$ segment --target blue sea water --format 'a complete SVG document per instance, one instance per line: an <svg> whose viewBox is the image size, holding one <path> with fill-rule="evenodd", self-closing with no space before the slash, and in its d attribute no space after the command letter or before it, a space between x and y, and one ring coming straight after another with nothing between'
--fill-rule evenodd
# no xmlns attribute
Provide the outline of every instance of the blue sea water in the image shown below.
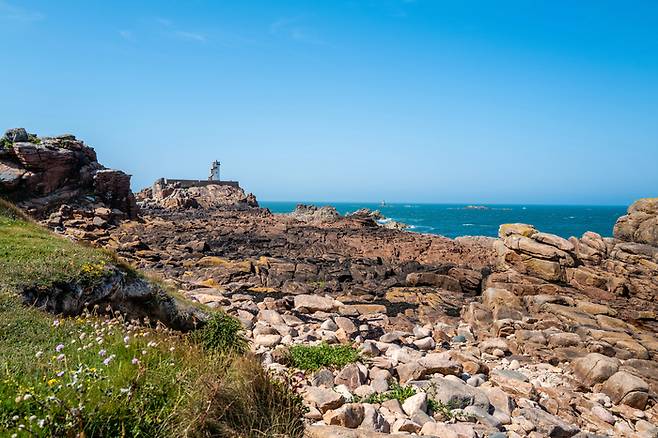
<svg viewBox="0 0 658 438"><path fill-rule="evenodd" d="M410 231L437 234L452 238L466 235L497 236L499 224L517 222L531 224L541 231L558 235L567 238L571 236L579 237L586 231L594 231L605 237L612 237L612 229L617 218L626 212L626 206L565 206L543 205L484 205L484 209L475 209L459 204L424 204L400 203L381 205L377 203L347 203L305 202L317 206L332 205L342 214L353 212L361 208L367 208L380 211L385 217L410 225ZM288 213L294 210L297 202L260 202L261 206L269 209L274 213Z"/></svg>

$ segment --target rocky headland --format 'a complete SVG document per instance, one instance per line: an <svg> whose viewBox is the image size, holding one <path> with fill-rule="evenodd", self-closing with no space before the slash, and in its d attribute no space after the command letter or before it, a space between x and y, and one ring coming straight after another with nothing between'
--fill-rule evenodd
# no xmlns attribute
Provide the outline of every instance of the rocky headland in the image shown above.
<svg viewBox="0 0 658 438"><path fill-rule="evenodd" d="M137 218L130 196L110 196L95 183L100 167L83 144L72 139L19 141L9 133L0 160L0 187L15 197L20 189L22 205L41 215L45 224L66 235L111 250L136 267L157 274L181 294L209 308L222 309L240 320L251 345L264 367L291 384L305 399L308 437L383 437L389 434L446 437L580 437L591 436L658 437L658 337L658 198L638 200L616 223L612 239L590 232L568 239L545 233L527 224L501 224L498 238L468 237L454 239L408 232L379 226L377 217L366 211L344 217L331 208L303 206L290 215L274 215L241 190L228 187L205 188L153 187L136 195L141 211ZM343 366L307 371L291 366L290 351L297 345L351 345L359 352L358 360ZM25 150L44 150L48 152L77 156L72 177L29 164ZM122 211L121 220L99 222L98 208ZM79 201L82 193L94 200Z"/></svg>
<svg viewBox="0 0 658 438"><path fill-rule="evenodd" d="M60 216L65 217L72 208L84 213L84 217L97 217L97 223L125 219L134 219L139 215L135 199L130 187L130 175L118 170L107 169L98 162L94 149L86 145L72 135L63 135L55 137L39 137L34 134L28 134L24 128L9 129L0 140L0 195L14 202L33 216L41 218L67 205L62 211Z"/></svg>

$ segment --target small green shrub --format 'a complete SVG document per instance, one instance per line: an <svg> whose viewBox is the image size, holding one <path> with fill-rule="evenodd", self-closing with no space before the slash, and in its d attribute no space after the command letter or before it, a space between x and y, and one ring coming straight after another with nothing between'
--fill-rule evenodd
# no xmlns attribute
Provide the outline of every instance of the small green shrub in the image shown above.
<svg viewBox="0 0 658 438"><path fill-rule="evenodd" d="M229 353L241 354L247 351L248 346L247 341L242 334L242 325L238 320L223 312L218 312L213 314L210 319L203 328L192 333L192 338L207 350Z"/></svg>
<svg viewBox="0 0 658 438"><path fill-rule="evenodd" d="M28 134L28 141L34 144L40 144L41 142L41 140L37 135L33 134Z"/></svg>
<svg viewBox="0 0 658 438"><path fill-rule="evenodd" d="M379 393L373 394L365 398L362 402L369 403L381 403L385 401L394 399L402 403L408 398L416 394L415 388L411 386L402 386L396 383L393 383L390 390L383 393Z"/></svg>
<svg viewBox="0 0 658 438"><path fill-rule="evenodd" d="M0 138L0 149L9 149L12 147L13 143L9 140L6 138Z"/></svg>
<svg viewBox="0 0 658 438"><path fill-rule="evenodd" d="M342 367L350 363L356 362L359 358L358 351L350 345L330 345L324 343L315 346L303 345L296 345L290 348L290 361L292 366L304 370L316 370L322 367Z"/></svg>
<svg viewBox="0 0 658 438"><path fill-rule="evenodd" d="M462 421L472 421L473 419L472 415L464 413L458 410L459 414L455 414L454 410L459 408L458 404L449 403L445 403L429 398L428 401L428 409L434 414L438 414L445 420L443 421L448 421L456 418L457 420Z"/></svg>

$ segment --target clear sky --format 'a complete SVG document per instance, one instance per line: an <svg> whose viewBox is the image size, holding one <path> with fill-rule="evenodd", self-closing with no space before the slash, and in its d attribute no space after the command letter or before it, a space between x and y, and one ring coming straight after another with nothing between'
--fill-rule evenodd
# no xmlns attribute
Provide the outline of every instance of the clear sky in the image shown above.
<svg viewBox="0 0 658 438"><path fill-rule="evenodd" d="M626 204L641 196L658 196L658 1L594 1L285 0L181 1L0 0L0 129L21 126L42 136L71 132L96 148L101 163L133 174L133 189L144 187L159 177L206 178L211 160L221 160L224 178L236 180L262 200L389 201L421 202Z"/></svg>

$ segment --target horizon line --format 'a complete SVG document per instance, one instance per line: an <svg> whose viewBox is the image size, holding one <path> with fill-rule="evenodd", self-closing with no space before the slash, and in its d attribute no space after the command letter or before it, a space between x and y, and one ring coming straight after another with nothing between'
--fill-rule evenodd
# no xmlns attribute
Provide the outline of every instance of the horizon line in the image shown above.
<svg viewBox="0 0 658 438"><path fill-rule="evenodd" d="M568 203L561 204L557 203L500 203L496 202L492 203L486 202L435 202L397 201L392 201L390 202L385 202L385 205L401 205L405 204L424 205L454 205L477 206L539 206L558 207L562 206L579 207L611 207L628 208L629 204L590 204ZM306 203L311 204L315 203L322 204L381 204L381 201L345 201L341 200L333 201L307 200L262 200L258 199L258 202L285 203Z"/></svg>

